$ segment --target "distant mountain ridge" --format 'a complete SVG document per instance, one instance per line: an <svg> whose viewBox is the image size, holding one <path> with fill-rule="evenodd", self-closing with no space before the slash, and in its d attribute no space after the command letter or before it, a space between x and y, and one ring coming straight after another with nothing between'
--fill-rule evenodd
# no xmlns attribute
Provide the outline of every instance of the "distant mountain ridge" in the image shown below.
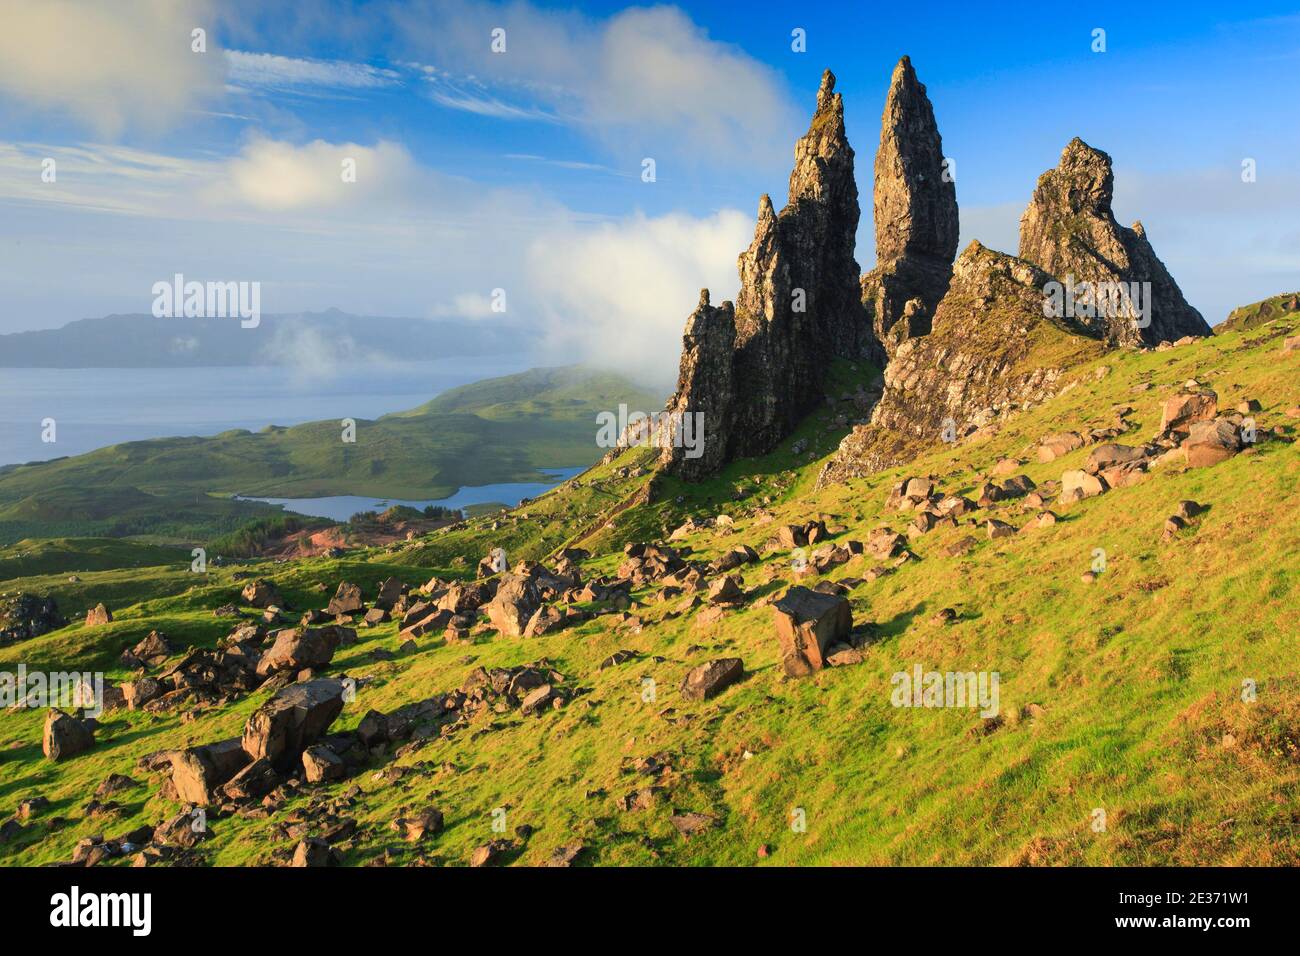
<svg viewBox="0 0 1300 956"><path fill-rule="evenodd" d="M224 366L288 366L310 361L411 361L451 357L526 352L538 344L539 334L533 326L499 317L483 320L360 316L332 309L321 312L264 314L256 327L244 328L233 318L158 318L148 314L118 314L75 321L58 328L0 335L0 368L178 368Z"/></svg>

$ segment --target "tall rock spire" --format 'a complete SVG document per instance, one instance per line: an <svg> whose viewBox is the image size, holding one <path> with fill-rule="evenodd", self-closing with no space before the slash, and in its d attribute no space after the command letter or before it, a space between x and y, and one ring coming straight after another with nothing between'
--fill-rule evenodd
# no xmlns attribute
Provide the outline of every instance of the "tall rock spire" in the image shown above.
<svg viewBox="0 0 1300 956"><path fill-rule="evenodd" d="M889 355L898 342L929 332L931 316L947 287L958 242L959 225L953 171L946 167L941 140L925 86L920 83L907 55L894 68L883 114L880 143L876 157L873 199L877 260L876 268L862 279L862 298L872 316L873 330ZM876 355L882 365L887 355Z"/></svg>
<svg viewBox="0 0 1300 956"><path fill-rule="evenodd" d="M703 300L686 329L678 389L667 409L681 414L704 411L705 453L690 459L683 448L664 448L663 462L671 472L692 480L711 474L728 461L769 452L822 400L825 375L834 358L860 358L875 352L872 333L859 297L858 265L852 254L860 215L854 172L854 153L845 134L842 97L834 91L835 77L828 69L823 76L809 130L796 144L787 205L777 214L768 196L761 196L754 239L737 260L741 286L733 311L730 302L715 308ZM734 324L734 337L720 326Z"/></svg>
<svg viewBox="0 0 1300 956"><path fill-rule="evenodd" d="M1074 313L1114 345L1156 344L1188 335L1207 336L1211 330L1199 312L1187 303L1174 279L1152 249L1140 222L1128 229L1118 224L1112 210L1113 177L1111 156L1075 138L1065 147L1058 166L1042 174L1021 223L1019 255L1070 285L1108 283L1115 289L1138 283L1138 297L1114 307L1095 308L1101 299ZM1149 296L1143 291L1141 283L1149 283Z"/></svg>

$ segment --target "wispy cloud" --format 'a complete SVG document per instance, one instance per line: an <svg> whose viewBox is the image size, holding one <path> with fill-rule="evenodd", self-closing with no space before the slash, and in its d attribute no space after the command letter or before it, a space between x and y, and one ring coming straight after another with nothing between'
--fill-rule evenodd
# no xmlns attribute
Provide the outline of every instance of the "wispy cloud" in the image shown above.
<svg viewBox="0 0 1300 956"><path fill-rule="evenodd" d="M560 122L564 119L559 114L534 106L512 104L486 92L483 88L468 88L463 84L457 84L442 76L428 75L424 77L428 86L427 94L432 101L447 108L482 116L505 120L519 120L549 122Z"/></svg>
<svg viewBox="0 0 1300 956"><path fill-rule="evenodd" d="M542 119L548 117L574 125L590 137L622 153L654 150L692 157L747 159L785 154L800 122L780 73L734 46L714 39L678 7L629 8L605 19L593 19L572 11L545 9L522 0L504 6L473 0L418 0L393 10L400 45L408 59L438 65L427 70L438 104L503 119ZM493 54L488 40L494 28L505 29L506 52ZM452 75L472 78L475 88L448 89Z"/></svg>
<svg viewBox="0 0 1300 956"><path fill-rule="evenodd" d="M229 82L236 87L283 92L299 92L325 89L346 90L364 90L388 87L400 84L402 77L398 71L355 62L298 58L228 49L225 53Z"/></svg>

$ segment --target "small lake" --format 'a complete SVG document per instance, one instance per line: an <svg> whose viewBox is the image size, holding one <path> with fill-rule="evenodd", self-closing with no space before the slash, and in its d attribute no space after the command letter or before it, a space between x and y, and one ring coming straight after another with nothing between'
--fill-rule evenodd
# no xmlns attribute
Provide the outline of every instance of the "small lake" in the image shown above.
<svg viewBox="0 0 1300 956"><path fill-rule="evenodd" d="M452 508L463 508L470 505L497 502L513 507L523 499L536 497L558 484L584 471L587 466L559 469L538 469L544 473L553 476L553 481L542 483L505 483L463 487L448 498L419 500L385 499L349 495L312 498L289 498L243 497L239 499L263 502L283 506L286 511L342 521L361 511L382 511L393 505L401 505L421 510L430 505Z"/></svg>

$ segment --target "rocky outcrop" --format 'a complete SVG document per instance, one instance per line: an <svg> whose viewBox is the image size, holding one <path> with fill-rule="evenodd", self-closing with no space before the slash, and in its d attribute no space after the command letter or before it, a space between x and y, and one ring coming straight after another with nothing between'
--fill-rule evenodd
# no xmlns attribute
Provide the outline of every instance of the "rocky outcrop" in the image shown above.
<svg viewBox="0 0 1300 956"><path fill-rule="evenodd" d="M778 215L766 195L761 198L754 241L738 260L741 289L735 302L712 306L706 292L686 325L677 391L666 406L670 423L702 413L704 435L701 454L661 436L663 466L680 477L695 481L715 472L728 461L769 452L823 399L823 386L829 365L836 357L857 358L874 353L874 340L859 298L858 266L852 254L860 212L854 173L854 153L845 136L842 100L834 91L835 77L828 71L824 74L809 132L797 142L787 204Z"/></svg>
<svg viewBox="0 0 1300 956"><path fill-rule="evenodd" d="M0 595L0 646L11 643L36 637L65 625L66 621L59 612L56 601L49 596L19 592L12 594Z"/></svg>
<svg viewBox="0 0 1300 956"><path fill-rule="evenodd" d="M1191 335L1210 335L1210 328L1199 312L1187 303L1176 283L1153 251L1140 221L1128 229L1118 224L1112 210L1113 178L1111 157L1076 138L1065 147L1058 167L1042 174L1021 223L1019 257L1040 267L1068 288L1087 283L1085 291L1075 293L1074 315L1114 345L1153 345ZM1119 283L1127 290L1133 282L1140 286L1126 301L1118 298ZM1116 291L1104 297L1095 291L1099 282Z"/></svg>
<svg viewBox="0 0 1300 956"><path fill-rule="evenodd" d="M920 448L944 441L955 441L1015 410L1038 404L1055 394L1065 369L1103 353L1104 345L1096 334L1081 326L1043 316L1042 287L1051 277L1025 261L990 250L975 241L957 259L950 287L936 311L931 334L901 342L885 372L885 389L868 425L858 426L846 437L818 480L823 484L868 474L910 460Z"/></svg>
<svg viewBox="0 0 1300 956"><path fill-rule="evenodd" d="M875 159L874 210L877 268L861 278L861 296L873 324L874 337L883 347L874 357L881 366L901 341L929 333L934 311L947 288L958 243L959 229L954 177L945 165L941 139L925 86L919 82L909 58L904 56L894 69L882 119L880 145Z"/></svg>

